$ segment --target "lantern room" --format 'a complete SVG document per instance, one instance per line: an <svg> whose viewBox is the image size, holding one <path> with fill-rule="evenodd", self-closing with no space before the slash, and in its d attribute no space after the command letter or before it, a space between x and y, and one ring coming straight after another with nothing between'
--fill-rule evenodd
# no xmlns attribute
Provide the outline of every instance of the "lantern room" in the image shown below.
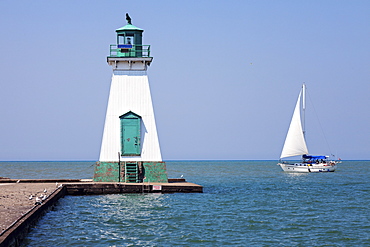
<svg viewBox="0 0 370 247"><path fill-rule="evenodd" d="M126 14L127 25L124 26L116 30L117 36L117 44L110 46L110 57L150 57L150 46L142 44L143 29L137 27L132 24L130 16Z"/></svg>

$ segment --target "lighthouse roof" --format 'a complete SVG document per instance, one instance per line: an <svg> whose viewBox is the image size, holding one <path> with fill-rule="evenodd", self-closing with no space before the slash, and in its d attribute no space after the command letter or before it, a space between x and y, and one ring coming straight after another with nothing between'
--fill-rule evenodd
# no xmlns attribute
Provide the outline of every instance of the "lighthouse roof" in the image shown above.
<svg viewBox="0 0 370 247"><path fill-rule="evenodd" d="M131 24L128 24L116 30L116 32L124 31L128 31L131 30L131 31L135 30L140 31L144 31L144 30L135 26Z"/></svg>

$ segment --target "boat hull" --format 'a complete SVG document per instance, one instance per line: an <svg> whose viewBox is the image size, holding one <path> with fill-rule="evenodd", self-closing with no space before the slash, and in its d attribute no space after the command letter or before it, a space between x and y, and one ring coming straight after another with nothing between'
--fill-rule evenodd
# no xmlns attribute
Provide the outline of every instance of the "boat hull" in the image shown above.
<svg viewBox="0 0 370 247"><path fill-rule="evenodd" d="M335 163L330 164L324 163L315 164L299 163L278 163L279 166L286 172L304 173L315 172L333 172L337 169L337 164Z"/></svg>

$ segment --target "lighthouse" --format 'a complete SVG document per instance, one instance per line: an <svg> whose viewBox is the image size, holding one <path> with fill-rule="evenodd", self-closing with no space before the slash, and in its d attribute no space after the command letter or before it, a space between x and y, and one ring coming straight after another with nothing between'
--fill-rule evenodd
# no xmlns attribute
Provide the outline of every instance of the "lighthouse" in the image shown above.
<svg viewBox="0 0 370 247"><path fill-rule="evenodd" d="M129 183L152 182L160 182L164 183L168 182L166 168L166 164L162 160L151 96L147 71L153 59L150 55L150 45L143 45L143 34L144 30L133 25L130 16L126 14L127 25L116 30L117 36L116 44L110 45L110 54L107 58L107 63L111 66L113 71L104 127L99 161L95 164L94 181L99 182L124 182Z"/></svg>

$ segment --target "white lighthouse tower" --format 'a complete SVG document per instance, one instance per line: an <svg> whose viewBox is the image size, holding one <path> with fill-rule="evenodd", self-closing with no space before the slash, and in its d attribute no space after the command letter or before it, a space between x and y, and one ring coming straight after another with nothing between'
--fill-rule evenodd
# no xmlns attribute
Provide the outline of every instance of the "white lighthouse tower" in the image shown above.
<svg viewBox="0 0 370 247"><path fill-rule="evenodd" d="M110 46L110 54L107 58L107 62L113 69L110 91L99 160L95 166L94 181L111 182L132 182L134 183L146 181L155 182L168 182L165 163L162 160L156 126L148 78L147 69L153 59L150 55L150 45L142 45L142 34L144 30L132 25L130 16L126 14L127 25L116 30L117 36L117 43Z"/></svg>

